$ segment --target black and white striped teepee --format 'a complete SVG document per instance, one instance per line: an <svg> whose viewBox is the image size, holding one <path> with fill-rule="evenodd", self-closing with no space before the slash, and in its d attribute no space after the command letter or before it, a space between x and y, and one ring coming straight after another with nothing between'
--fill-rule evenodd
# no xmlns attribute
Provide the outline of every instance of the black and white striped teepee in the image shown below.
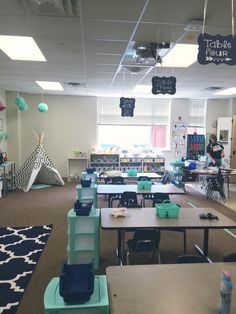
<svg viewBox="0 0 236 314"><path fill-rule="evenodd" d="M44 134L37 136L38 140L38 145L32 153L20 168L16 174L15 181L16 187L23 189L24 192L28 192L34 183L39 183L55 185L64 185L64 182L61 176L55 167L42 144Z"/></svg>

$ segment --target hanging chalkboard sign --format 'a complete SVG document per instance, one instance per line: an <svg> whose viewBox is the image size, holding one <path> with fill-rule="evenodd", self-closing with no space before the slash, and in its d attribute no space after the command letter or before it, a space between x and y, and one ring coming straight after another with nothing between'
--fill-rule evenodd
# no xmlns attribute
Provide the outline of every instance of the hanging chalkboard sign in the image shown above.
<svg viewBox="0 0 236 314"><path fill-rule="evenodd" d="M133 111L135 107L135 98L127 98L121 97L120 100L121 116L124 117L133 117Z"/></svg>
<svg viewBox="0 0 236 314"><path fill-rule="evenodd" d="M170 94L172 95L176 93L176 78L172 76L170 77L161 77L155 76L153 77L152 78L152 93L155 94Z"/></svg>
<svg viewBox="0 0 236 314"><path fill-rule="evenodd" d="M199 49L198 56L198 62L204 65L209 63L213 63L218 65L221 64L236 65L236 37L231 35L226 36L218 35L220 34L214 35L210 35L205 33L199 35L198 40Z"/></svg>

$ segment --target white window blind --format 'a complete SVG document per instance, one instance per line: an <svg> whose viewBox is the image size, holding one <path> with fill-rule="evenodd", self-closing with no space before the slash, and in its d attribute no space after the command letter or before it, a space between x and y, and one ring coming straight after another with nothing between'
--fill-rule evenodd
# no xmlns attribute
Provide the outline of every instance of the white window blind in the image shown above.
<svg viewBox="0 0 236 314"><path fill-rule="evenodd" d="M188 125L192 127L204 127L205 125L205 121L206 105L206 101L204 100L190 100L189 103L189 121Z"/></svg>
<svg viewBox="0 0 236 314"><path fill-rule="evenodd" d="M121 117L121 109L119 106L120 102L120 98L98 98L98 125L127 125L146 126L165 125L169 125L169 119L170 103L169 99L156 99L152 98L146 99L136 99L134 113L134 117Z"/></svg>

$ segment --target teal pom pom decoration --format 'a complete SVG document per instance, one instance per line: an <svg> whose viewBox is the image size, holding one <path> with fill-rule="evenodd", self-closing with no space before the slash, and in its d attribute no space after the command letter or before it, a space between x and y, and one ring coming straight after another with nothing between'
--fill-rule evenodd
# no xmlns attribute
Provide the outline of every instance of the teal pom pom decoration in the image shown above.
<svg viewBox="0 0 236 314"><path fill-rule="evenodd" d="M28 110L28 105L23 97L19 96L18 95L15 99L15 103L18 107L18 109L22 112L24 112Z"/></svg>
<svg viewBox="0 0 236 314"><path fill-rule="evenodd" d="M24 112L28 110L28 105L25 101L20 105L19 104L18 109L22 112Z"/></svg>
<svg viewBox="0 0 236 314"><path fill-rule="evenodd" d="M18 107L23 105L25 101L23 97L19 96L18 95L15 99L15 103Z"/></svg>
<svg viewBox="0 0 236 314"><path fill-rule="evenodd" d="M42 102L43 103L39 103L38 106L38 110L41 112L47 112L48 110L48 105L47 104Z"/></svg>

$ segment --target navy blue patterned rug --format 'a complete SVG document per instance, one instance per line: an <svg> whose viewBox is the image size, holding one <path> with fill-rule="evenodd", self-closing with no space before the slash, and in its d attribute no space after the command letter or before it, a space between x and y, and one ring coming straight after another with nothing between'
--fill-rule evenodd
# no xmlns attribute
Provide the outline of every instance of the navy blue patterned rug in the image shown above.
<svg viewBox="0 0 236 314"><path fill-rule="evenodd" d="M52 229L52 225L43 225L45 226L15 227L0 228L0 313L7 314L12 314L16 313L17 308L23 296L26 287L30 279L38 261L46 243Z"/></svg>

